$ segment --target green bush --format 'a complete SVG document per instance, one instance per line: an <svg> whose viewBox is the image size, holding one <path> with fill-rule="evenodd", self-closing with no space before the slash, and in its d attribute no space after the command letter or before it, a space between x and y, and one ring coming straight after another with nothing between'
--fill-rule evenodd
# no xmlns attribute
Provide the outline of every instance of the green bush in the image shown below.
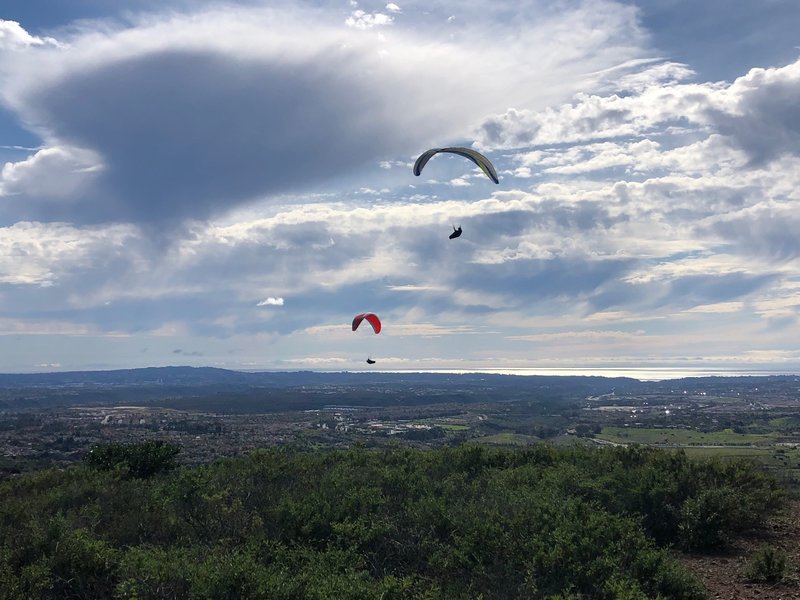
<svg viewBox="0 0 800 600"><path fill-rule="evenodd" d="M737 500L736 495L732 490L725 488L712 488L701 492L687 499L683 504L681 511L681 520L679 525L680 537L685 548L693 550L714 550L723 547L727 541L727 534L730 528L730 520L735 513Z"/></svg>
<svg viewBox="0 0 800 600"><path fill-rule="evenodd" d="M762 477L752 466L692 461L683 454L641 448L557 449L547 444L513 450L470 446L432 450L401 448L375 451L364 448L314 453L280 449L260 450L248 456L151 476L173 468L177 448L157 441L134 445L112 444L95 448L83 467L38 472L0 484L0 598L103 597L140 600L168 598L328 598L344 596L370 598L544 598L555 597L704 599L703 587L671 556L667 547L681 541L689 548L724 542L742 528L761 525L781 499L771 479Z"/></svg>
<svg viewBox="0 0 800 600"><path fill-rule="evenodd" d="M784 579L787 566L787 555L782 549L772 546L764 544L758 548L746 567L744 575L749 582L756 582L777 583Z"/></svg>
<svg viewBox="0 0 800 600"><path fill-rule="evenodd" d="M163 441L151 440L140 443L131 444L113 443L94 446L89 452L85 459L86 464L96 469L110 471L118 471L124 476L145 479L157 473L173 469L176 465L176 456L180 451L180 447Z"/></svg>

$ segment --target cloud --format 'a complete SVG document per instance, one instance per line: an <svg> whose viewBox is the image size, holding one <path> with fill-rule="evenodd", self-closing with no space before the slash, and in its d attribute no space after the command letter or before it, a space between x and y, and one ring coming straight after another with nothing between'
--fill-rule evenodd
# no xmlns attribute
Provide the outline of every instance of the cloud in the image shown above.
<svg viewBox="0 0 800 600"><path fill-rule="evenodd" d="M186 351L182 349L174 349L171 353L189 357L199 357L203 356L203 353L196 351Z"/></svg>
<svg viewBox="0 0 800 600"><path fill-rule="evenodd" d="M43 38L30 35L18 22L14 21L0 19L0 51L17 51L26 49L33 46L45 46L49 45L56 46L60 45L55 39L48 37Z"/></svg>
<svg viewBox="0 0 800 600"><path fill-rule="evenodd" d="M86 229L80 230L66 224L46 224L26 222L20 222L10 227L0 228L0 283L29 286L53 286L76 271L82 272L85 277L92 268L103 269L108 266L114 255L119 253L124 243L136 235L135 229L127 226L116 226L100 229Z"/></svg>
<svg viewBox="0 0 800 600"><path fill-rule="evenodd" d="M716 302L711 304L699 305L693 307L685 312L696 313L712 313L716 314L723 313L734 313L742 311L745 307L745 303L738 301L734 301L730 302Z"/></svg>
<svg viewBox="0 0 800 600"><path fill-rule="evenodd" d="M333 24L326 9L234 8L192 14L148 15L123 28L85 23L58 48L35 48L0 59L3 101L45 142L46 150L91 153L90 163L104 166L91 178L91 189L77 193L70 221L77 223L124 221L169 227L188 218L205 219L241 204L294 191L307 191L337 176L359 173L369 165L409 155L435 142L465 137L484 116L514 106L544 106L592 83L589 73L627 59L637 52L636 42L642 40L633 9L611 2L593 3L591 11L576 1L560 12L547 12L536 19L500 20L502 14L465 4L463 11L481 17L461 26L449 38L425 21L395 29L382 41L366 30ZM538 2L528 0L514 10L537 15ZM40 205L36 219L53 220L52 206Z"/></svg>
<svg viewBox="0 0 800 600"><path fill-rule="evenodd" d="M647 56L633 10L613 3L568 3L560 16L543 3L516 3L508 11L541 9L540 22L503 20L496 5L466 1L449 24L447 7L405 3L389 27L348 28L333 8L213 11L135 18L124 26L87 24L64 35L64 47L40 44L0 57L3 99L45 142L22 161L5 163L0 190L0 301L3 331L25 338L68 333L75 342L130 338L129 355L167 362L200 346L209 364L359 366L370 351L385 365L518 366L673 361L754 361L797 356L796 326L800 321L800 248L797 241L800 169L793 110L796 65L747 73L734 82L699 81L688 65ZM411 177L410 164L421 148L445 142L467 144L477 129L477 142L499 169L502 186L459 162L433 182ZM349 330L354 313L376 310L386 322L385 336L363 337ZM168 242L155 246L146 238L151 228L169 226ZM463 225L464 236L448 241L452 225ZM53 354L52 359L72 366L71 354Z"/></svg>
<svg viewBox="0 0 800 600"><path fill-rule="evenodd" d="M102 165L98 157L92 152L70 147L51 147L40 150L22 161L5 163L0 174L0 197L11 197L0 201L0 215L6 213L21 219L35 217L44 206L54 216L69 219L80 194L88 189L92 182L102 170ZM15 201L14 195L20 197L22 201Z"/></svg>
<svg viewBox="0 0 800 600"><path fill-rule="evenodd" d="M257 303L257 306L261 307L262 306L284 306L284 299L280 297L269 297Z"/></svg>
<svg viewBox="0 0 800 600"><path fill-rule="evenodd" d="M566 340L573 340L580 341L584 340L592 342L602 341L625 340L629 340L643 337L643 331L636 331L632 332L613 330L585 330L583 331L566 331L554 333L546 333L518 336L510 336L509 339L520 341L549 342L554 342Z"/></svg>
<svg viewBox="0 0 800 600"><path fill-rule="evenodd" d="M704 143L714 143L718 150L743 153L755 167L782 156L800 154L800 109L794 100L800 92L800 60L779 68L755 68L730 84L720 83L687 84L676 81L691 76L691 71L669 62L636 75L635 84L623 77L618 84L631 88L623 95L600 95L578 94L572 103L540 112L514 108L485 120L478 130L478 144L487 149L505 149L596 141L595 147L607 147L605 154L595 154L594 164L581 160L576 167L550 167L550 171L566 174L593 169L634 164L632 155L611 156L607 154L616 148L616 144L600 140L639 137L656 134L661 135L673 128L675 133L709 137ZM546 166L550 155L565 160L560 148L547 152L530 152L526 167L541 158ZM656 76L648 76L647 72L658 68L677 80L666 85ZM628 142L630 146L644 142Z"/></svg>
<svg viewBox="0 0 800 600"><path fill-rule="evenodd" d="M44 335L77 336L97 334L98 330L89 326L64 321L42 320L38 319L34 320L4 319L0 319L0 334L5 335Z"/></svg>
<svg viewBox="0 0 800 600"><path fill-rule="evenodd" d="M419 337L424 338L438 337L448 335L454 335L475 334L482 333L470 325L451 325L447 326L431 323L407 323L389 327L388 332L393 336Z"/></svg>
<svg viewBox="0 0 800 600"><path fill-rule="evenodd" d="M353 27L359 29L368 29L377 26L388 25L393 21L393 17L380 12L372 13L367 13L362 10L356 10L345 20L345 24L349 27Z"/></svg>
<svg viewBox="0 0 800 600"><path fill-rule="evenodd" d="M621 89L619 93L605 94L577 93L571 103L540 111L514 107L501 114L488 117L477 131L477 142L481 147L492 149L571 143L635 136L650 132L661 126L687 124L695 126L707 122L705 112L715 91L715 86L699 84L680 84L679 81L690 77L693 73L683 65L668 62L649 66L644 71L627 74L614 80ZM664 74L668 74L675 79L665 85ZM625 68L638 68L639 62L625 64Z"/></svg>
<svg viewBox="0 0 800 600"><path fill-rule="evenodd" d="M737 78L724 95L725 102L710 110L710 119L721 134L729 136L748 154L754 164L761 164L785 154L800 154L800 107L795 100L800 92L800 60L780 68L755 68L742 77Z"/></svg>
<svg viewBox="0 0 800 600"><path fill-rule="evenodd" d="M386 288L392 291L411 292L434 291L445 291L446 288L439 287L432 285L421 285L408 284L404 285L391 285Z"/></svg>

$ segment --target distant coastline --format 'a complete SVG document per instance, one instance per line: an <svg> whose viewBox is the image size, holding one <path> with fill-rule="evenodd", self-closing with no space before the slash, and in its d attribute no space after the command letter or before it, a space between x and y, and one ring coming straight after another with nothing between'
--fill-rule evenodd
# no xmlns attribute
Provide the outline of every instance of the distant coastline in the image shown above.
<svg viewBox="0 0 800 600"><path fill-rule="evenodd" d="M627 368L579 368L546 368L532 367L523 368L423 369L413 369L349 370L350 373L375 373L404 374L420 373L435 374L477 374L527 376L599 377L616 378L622 377L636 379L642 381L658 381L696 377L796 376L800 377L800 369L777 369L695 368L657 367ZM255 369L247 372L267 372L280 371L276 369ZM326 370L320 369L315 372L325 373L342 372L335 370Z"/></svg>
<svg viewBox="0 0 800 600"><path fill-rule="evenodd" d="M374 375L458 375L489 376L504 375L508 376L575 377L627 378L647 382L694 378L721 377L767 377L771 376L800 377L800 368L764 368L741 369L733 367L708 368L694 367L583 367L561 368L533 367L507 368L478 368L456 369L452 368L362 369L290 369L282 368L238 369L184 365L180 366L136 367L125 369L101 369L0 372L0 386L12 380L19 382L41 378L43 382L50 380L63 380L70 383L81 383L85 374L89 380L99 383L137 383L164 378L172 383L236 383L244 376L248 380L261 374L268 377L277 376L292 377L305 373L320 377L343 375L365 376Z"/></svg>

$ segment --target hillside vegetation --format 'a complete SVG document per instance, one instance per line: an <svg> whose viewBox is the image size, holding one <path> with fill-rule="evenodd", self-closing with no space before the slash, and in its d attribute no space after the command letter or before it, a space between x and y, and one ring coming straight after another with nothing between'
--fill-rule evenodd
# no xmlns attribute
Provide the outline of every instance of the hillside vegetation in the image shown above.
<svg viewBox="0 0 800 600"><path fill-rule="evenodd" d="M575 598L705 598L702 586L671 557L669 546L698 551L719 548L740 532L760 525L780 506L783 496L775 481L745 462L694 461L682 453L638 447L557 449L543 444L525 448L501 449L469 445L431 450L400 448L376 451L363 448L317 453L275 449L197 467L174 468L175 449L156 441L138 446L96 447L83 465L29 474L0 484L0 598L218 599L223 598Z"/></svg>

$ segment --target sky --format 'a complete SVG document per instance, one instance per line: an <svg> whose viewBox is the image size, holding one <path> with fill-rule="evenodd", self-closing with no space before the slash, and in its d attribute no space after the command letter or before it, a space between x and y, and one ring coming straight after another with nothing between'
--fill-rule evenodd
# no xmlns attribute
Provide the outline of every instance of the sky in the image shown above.
<svg viewBox="0 0 800 600"><path fill-rule="evenodd" d="M800 372L800 36L797 0L616 0L412 1L316 0L219 2L178 0L3 0L0 13L0 372L104 369L172 365L252 369L364 370L369 356L381 370L687 368ZM447 146L473 147L493 161L501 180L497 186L465 158L439 153L416 178L411 166L424 149ZM350 329L355 313L377 312L384 330ZM464 229L458 240L447 239L455 225Z"/></svg>

